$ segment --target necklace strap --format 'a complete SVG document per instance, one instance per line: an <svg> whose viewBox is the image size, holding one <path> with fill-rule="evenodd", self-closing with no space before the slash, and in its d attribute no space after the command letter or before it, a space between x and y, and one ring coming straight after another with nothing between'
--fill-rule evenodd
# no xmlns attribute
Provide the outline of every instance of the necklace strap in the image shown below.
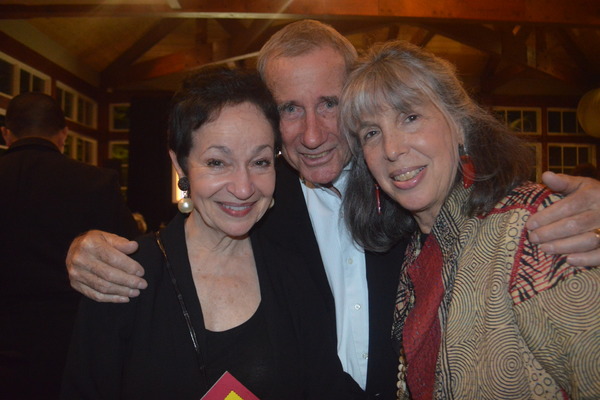
<svg viewBox="0 0 600 400"><path fill-rule="evenodd" d="M174 272L170 264L163 244L160 236L160 232L156 230L155 235L156 243L161 251L165 261L165 265L168 272L175 291L181 309L194 347L200 368L204 374L205 369L200 348L195 330L193 326L186 306L184 300L177 283Z"/></svg>

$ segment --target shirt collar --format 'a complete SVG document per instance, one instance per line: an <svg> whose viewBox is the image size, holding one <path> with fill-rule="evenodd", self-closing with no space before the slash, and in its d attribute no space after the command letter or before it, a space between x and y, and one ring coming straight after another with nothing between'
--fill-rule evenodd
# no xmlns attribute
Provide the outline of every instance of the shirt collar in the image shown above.
<svg viewBox="0 0 600 400"><path fill-rule="evenodd" d="M46 150L50 150L60 152L57 146L50 140L40 137L27 137L16 140L10 147L7 152L14 152L23 149L27 148L34 147L42 148Z"/></svg>

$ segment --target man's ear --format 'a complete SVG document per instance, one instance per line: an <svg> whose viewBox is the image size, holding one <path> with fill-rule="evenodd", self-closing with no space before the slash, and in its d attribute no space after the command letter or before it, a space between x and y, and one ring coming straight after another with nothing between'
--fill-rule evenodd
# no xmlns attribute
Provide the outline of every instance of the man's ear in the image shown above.
<svg viewBox="0 0 600 400"><path fill-rule="evenodd" d="M68 134L68 129L69 128L65 127L58 132L56 136L56 142L55 142L59 148L62 154L63 151L64 153L64 148Z"/></svg>
<svg viewBox="0 0 600 400"><path fill-rule="evenodd" d="M4 127L0 127L2 134L2 136L6 144L6 145L10 147L13 142L17 140L17 139L8 128Z"/></svg>

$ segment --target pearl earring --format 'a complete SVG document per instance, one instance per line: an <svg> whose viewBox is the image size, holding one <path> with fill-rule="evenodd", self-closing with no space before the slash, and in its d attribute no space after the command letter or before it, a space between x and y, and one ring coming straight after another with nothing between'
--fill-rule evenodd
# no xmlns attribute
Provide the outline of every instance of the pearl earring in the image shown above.
<svg viewBox="0 0 600 400"><path fill-rule="evenodd" d="M178 209L181 213L188 214L193 210L194 206L193 202L190 197L189 193L190 185L188 177L181 177L178 181L178 188L184 192L184 197L179 200L178 205Z"/></svg>

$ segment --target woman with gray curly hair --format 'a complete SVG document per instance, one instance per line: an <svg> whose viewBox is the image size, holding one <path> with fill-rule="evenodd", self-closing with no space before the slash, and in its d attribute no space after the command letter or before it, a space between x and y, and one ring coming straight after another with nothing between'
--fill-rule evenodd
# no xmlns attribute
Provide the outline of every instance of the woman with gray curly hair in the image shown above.
<svg viewBox="0 0 600 400"><path fill-rule="evenodd" d="M355 67L342 93L340 120L355 157L344 205L345 218L356 241L368 250L385 251L407 234L411 237L401 269L392 333L399 356L398 398L430 399L600 398L600 269L595 266L577 267L567 264L565 255L548 255L528 240L525 222L529 216L561 199L544 187L528 181L530 161L528 150L512 132L470 98L449 63L413 45L396 40L374 48Z"/></svg>

